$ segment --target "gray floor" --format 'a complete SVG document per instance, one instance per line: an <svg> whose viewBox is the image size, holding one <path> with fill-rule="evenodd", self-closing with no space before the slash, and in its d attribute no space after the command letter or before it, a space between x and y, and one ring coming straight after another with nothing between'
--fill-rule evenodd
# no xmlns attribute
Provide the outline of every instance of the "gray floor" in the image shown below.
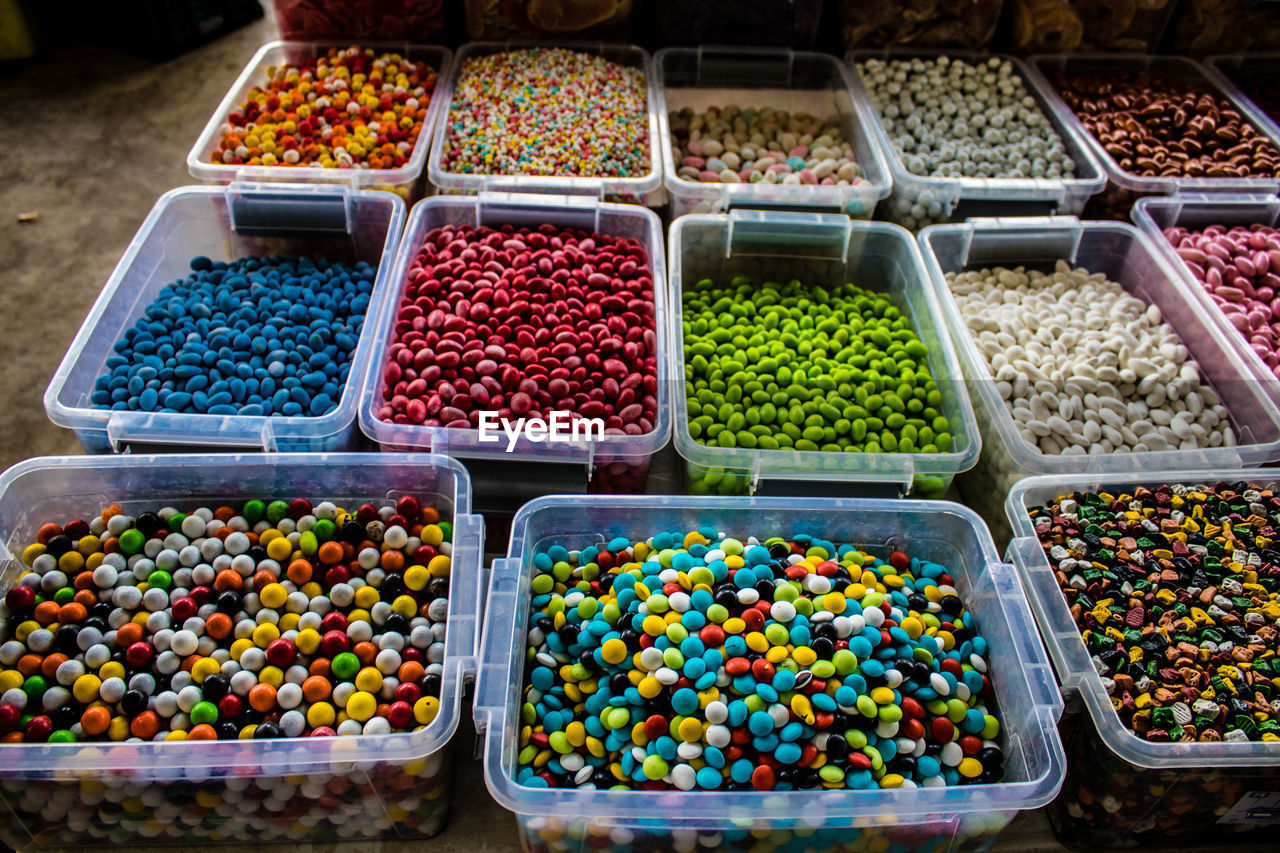
<svg viewBox="0 0 1280 853"><path fill-rule="evenodd" d="M156 65L96 48L64 48L16 72L0 75L0 98L7 120L0 124L0 345L9 368L0 378L0 469L30 456L81 452L75 437L46 421L41 395L96 295L157 197L171 187L191 183L184 159L199 130L256 47L275 36L273 22L265 20L170 63ZM517 850L513 818L488 797L478 762L469 758L474 738L467 720L455 743L458 755L452 820L447 830L426 848L449 853ZM1042 814L1023 813L998 840L994 850L1039 853L1066 850L1054 841ZM425 848L418 843L391 842L358 848L400 852ZM314 850L352 851L356 846L319 845ZM38 213L36 222L19 223L19 214Z"/></svg>

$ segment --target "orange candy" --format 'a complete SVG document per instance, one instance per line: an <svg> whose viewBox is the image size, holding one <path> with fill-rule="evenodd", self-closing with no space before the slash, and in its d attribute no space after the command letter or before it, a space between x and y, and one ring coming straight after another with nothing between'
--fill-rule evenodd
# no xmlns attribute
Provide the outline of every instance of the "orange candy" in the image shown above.
<svg viewBox="0 0 1280 853"><path fill-rule="evenodd" d="M226 569L217 573L214 582L215 589L219 591L238 591L243 584L243 580L239 573L231 569Z"/></svg>
<svg viewBox="0 0 1280 853"><path fill-rule="evenodd" d="M59 605L53 601L44 601L36 606L33 613L35 620L42 625L46 626L54 623L58 620Z"/></svg>
<svg viewBox="0 0 1280 853"><path fill-rule="evenodd" d="M117 629L117 645L121 648L126 648L130 645L143 639L143 627L137 623L129 622Z"/></svg>
<svg viewBox="0 0 1280 853"><path fill-rule="evenodd" d="M256 710L264 713L273 709L276 704L276 689L270 685L260 683L249 689L248 700L251 707Z"/></svg>
<svg viewBox="0 0 1280 853"><path fill-rule="evenodd" d="M415 661L406 661L397 669L397 678L401 683L408 682L418 682L425 674L425 668L419 663Z"/></svg>
<svg viewBox="0 0 1280 853"><path fill-rule="evenodd" d="M313 571L310 562L306 560L300 559L290 563L287 569L287 577L296 585L301 586L307 583L311 580Z"/></svg>
<svg viewBox="0 0 1280 853"><path fill-rule="evenodd" d="M217 735L215 730L210 724L200 724L193 727L187 734L187 740L217 740Z"/></svg>
<svg viewBox="0 0 1280 853"><path fill-rule="evenodd" d="M313 703L322 701L328 698L331 692L331 685L327 678L319 675L312 675L305 680L301 685L304 697L308 703Z"/></svg>
<svg viewBox="0 0 1280 853"><path fill-rule="evenodd" d="M65 655L60 653L51 653L44 658L39 664L39 670L42 675L51 682L55 679L56 671L69 658ZM19 660L19 668L21 669L23 660ZM33 655L29 657L37 657Z"/></svg>
<svg viewBox="0 0 1280 853"><path fill-rule="evenodd" d="M91 706L84 711L80 719L81 726L88 735L99 735L106 731L110 725L111 715L107 708L100 706Z"/></svg>
<svg viewBox="0 0 1280 853"><path fill-rule="evenodd" d="M365 641L354 644L351 650L365 667L372 665L377 656L378 650L376 646L370 642Z"/></svg>
<svg viewBox="0 0 1280 853"><path fill-rule="evenodd" d="M233 621L228 614L217 612L210 615L206 621L205 626L206 631L212 638L220 640L230 635L234 627Z"/></svg>
<svg viewBox="0 0 1280 853"><path fill-rule="evenodd" d="M130 731L132 735L144 740L151 740L160 730L160 718L154 711L146 710L141 713L130 722Z"/></svg>
<svg viewBox="0 0 1280 853"><path fill-rule="evenodd" d="M84 605L73 600L72 602L62 605L58 612L58 620L62 625L78 623L83 621L88 618L88 612Z"/></svg>
<svg viewBox="0 0 1280 853"><path fill-rule="evenodd" d="M340 543L331 540L324 543L320 546L317 555L321 563L327 566L334 565L342 561L344 557L344 549Z"/></svg>

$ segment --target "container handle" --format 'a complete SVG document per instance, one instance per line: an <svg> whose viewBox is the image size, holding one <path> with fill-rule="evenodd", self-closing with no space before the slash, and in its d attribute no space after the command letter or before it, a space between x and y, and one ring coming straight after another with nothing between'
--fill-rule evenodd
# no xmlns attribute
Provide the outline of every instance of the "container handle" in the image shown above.
<svg viewBox="0 0 1280 853"><path fill-rule="evenodd" d="M486 730L491 723L499 724L511 693L519 690L519 683L513 683L512 665L516 665L516 660L511 653L519 627L516 623L517 614L517 599L522 561L515 558L499 558L493 562L489 577L486 628L483 632L479 667L475 683L473 715L478 733Z"/></svg>
<svg viewBox="0 0 1280 853"><path fill-rule="evenodd" d="M320 235L348 235L352 233L352 201L350 188L346 186L313 186L299 185L296 189L278 185L249 184L236 182L227 187L226 196L231 230L240 236L286 237L306 237Z"/></svg>
<svg viewBox="0 0 1280 853"><path fill-rule="evenodd" d="M476 207L476 221L479 226L489 225L496 227L502 224L521 225L535 228L547 222L547 207L556 207L555 217L558 224L599 232L599 193L573 192L574 187L558 186L556 190L565 190L563 194L552 192L534 194L530 191L487 189L477 194Z"/></svg>
<svg viewBox="0 0 1280 853"><path fill-rule="evenodd" d="M772 255L784 255L847 262L852 230L851 220L847 216L828 214L788 212L766 212L758 210L736 210L729 212L725 256L749 254L763 250Z"/></svg>
<svg viewBox="0 0 1280 853"><path fill-rule="evenodd" d="M487 576L483 566L484 520L480 514L460 514L455 517L453 532L453 549L451 560L453 582L450 591L450 614L446 639L446 659L453 662L454 676L464 682L474 680L477 666L477 658L485 599L484 593Z"/></svg>
<svg viewBox="0 0 1280 853"><path fill-rule="evenodd" d="M1034 649L1033 644L1043 644L1034 619L1029 608L1016 568L1008 563L993 563L990 567L994 588L1005 604L1004 610L1009 626L1011 635L1019 645L1023 645L1023 652L1020 656L1024 662L1029 660L1031 655L1025 653ZM1044 663L1024 663L1022 671L1033 705L1033 714L1047 712L1054 724L1061 715L1063 708L1063 696L1057 685L1052 668L1045 657Z"/></svg>
<svg viewBox="0 0 1280 853"><path fill-rule="evenodd" d="M188 416L187 423L174 421L182 416L169 415L165 423L156 423L156 419L140 412L114 412L108 417L106 428L108 443L116 453L152 453L170 450L175 446L184 446L200 452L239 452L253 451L274 452L278 449L270 418L252 416L246 417L232 416L211 431L208 424L196 422L205 415Z"/></svg>
<svg viewBox="0 0 1280 853"><path fill-rule="evenodd" d="M703 87L717 86L739 88L753 86L759 87L774 86L781 88L790 88L795 54L789 49L781 50L765 48L755 49L713 45L698 48L697 57L696 85Z"/></svg>
<svg viewBox="0 0 1280 853"><path fill-rule="evenodd" d="M1022 262L1037 262L1058 258L1075 259L1085 232L1082 222L1073 215L1058 216L1016 217L971 217L965 220L970 229L965 262L972 265L1007 264ZM1035 240L1027 241L1027 236L1033 236Z"/></svg>
<svg viewBox="0 0 1280 853"><path fill-rule="evenodd" d="M516 176L488 176L483 181L480 193L499 193L518 196L525 196L530 203L561 204L564 197L583 197L597 201L602 201L604 196L604 184L598 181L592 183L590 179L555 178ZM542 219L537 220L537 224L546 224L545 213Z"/></svg>

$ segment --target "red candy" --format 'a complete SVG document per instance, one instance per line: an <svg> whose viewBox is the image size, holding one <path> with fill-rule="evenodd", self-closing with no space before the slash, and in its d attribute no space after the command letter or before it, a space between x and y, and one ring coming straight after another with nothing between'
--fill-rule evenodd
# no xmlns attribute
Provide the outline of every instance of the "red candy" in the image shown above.
<svg viewBox="0 0 1280 853"><path fill-rule="evenodd" d="M442 227L428 233L409 272L384 370L379 419L399 424L475 429L484 410L508 420L535 415L546 420L556 410L604 420L606 435L642 435L652 431L657 418L657 350L653 278L644 247L634 239L543 226L535 230L504 225L500 228Z"/></svg>

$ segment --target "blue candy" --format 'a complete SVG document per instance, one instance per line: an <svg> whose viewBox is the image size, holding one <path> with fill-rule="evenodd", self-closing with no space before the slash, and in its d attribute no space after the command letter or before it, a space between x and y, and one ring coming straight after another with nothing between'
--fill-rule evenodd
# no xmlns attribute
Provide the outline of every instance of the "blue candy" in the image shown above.
<svg viewBox="0 0 1280 853"><path fill-rule="evenodd" d="M323 416L338 408L373 289L377 268L363 262L351 266L289 255L264 258L249 257L223 264L202 256L190 260L191 275L164 286L116 342L90 395L91 405L103 409L252 416Z"/></svg>

